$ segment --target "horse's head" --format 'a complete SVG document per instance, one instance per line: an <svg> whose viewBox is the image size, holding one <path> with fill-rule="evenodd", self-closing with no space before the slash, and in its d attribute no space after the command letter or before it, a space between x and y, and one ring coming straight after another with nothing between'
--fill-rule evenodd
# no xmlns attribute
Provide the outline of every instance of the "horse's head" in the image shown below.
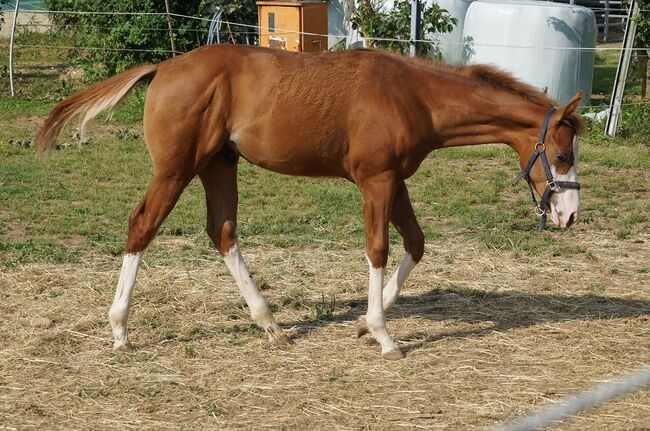
<svg viewBox="0 0 650 431"><path fill-rule="evenodd" d="M556 226L563 227L568 227L577 221L580 213L579 196L579 186L577 182L578 142L578 133L582 127L582 123L576 112L582 93L578 92L566 105L548 113L542 124L542 131L533 142L529 136L528 142L520 147L526 149L520 152L520 164L523 175L538 194L540 201L538 208L540 214L550 214L551 219Z"/></svg>

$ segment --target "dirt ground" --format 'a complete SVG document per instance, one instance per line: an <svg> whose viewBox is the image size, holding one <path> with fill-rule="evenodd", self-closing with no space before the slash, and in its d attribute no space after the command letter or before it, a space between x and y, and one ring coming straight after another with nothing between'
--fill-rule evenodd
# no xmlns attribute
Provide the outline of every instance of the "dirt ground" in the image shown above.
<svg viewBox="0 0 650 431"><path fill-rule="evenodd" d="M140 268L129 332L137 348L136 352L113 354L107 316L121 260L89 255L83 264L33 264L0 271L0 429L333 429L350 430L437 429L464 430L484 429L650 362L649 238L622 240L609 231L597 235L578 224L571 234L590 251L567 258L494 250L462 238L453 242L429 241L426 257L413 273L395 310L390 313L389 327L407 356L396 363L380 359L379 346L370 338L354 339L354 321L365 309L366 264L361 250L271 248L244 242L245 258L294 343L282 349L268 345L262 332L250 325L245 306L220 258L201 261L172 260L163 265ZM631 394L559 424L558 430L650 430L650 390ZM159 238L148 253L173 255L188 239ZM398 249L392 261L402 256Z"/></svg>

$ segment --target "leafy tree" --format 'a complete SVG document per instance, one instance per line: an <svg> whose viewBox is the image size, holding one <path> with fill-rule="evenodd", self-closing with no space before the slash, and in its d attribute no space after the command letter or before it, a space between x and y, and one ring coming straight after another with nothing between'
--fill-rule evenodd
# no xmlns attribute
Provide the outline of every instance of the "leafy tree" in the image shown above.
<svg viewBox="0 0 650 431"><path fill-rule="evenodd" d="M0 28L2 28L2 27L4 23L4 15L2 10L0 9ZM9 0L0 0L0 8L5 5L9 4Z"/></svg>
<svg viewBox="0 0 650 431"><path fill-rule="evenodd" d="M641 12L634 16L637 26L637 32L635 46L640 48L643 47L647 48L650 47L650 0L639 0L639 8ZM648 58L650 54L649 49L637 51L637 55L642 81L642 95L644 98L647 94L647 84L649 68L648 65Z"/></svg>
<svg viewBox="0 0 650 431"><path fill-rule="evenodd" d="M638 0L639 8L642 12L641 12L634 17L637 24L637 38L645 47L650 46L650 0Z"/></svg>
<svg viewBox="0 0 650 431"><path fill-rule="evenodd" d="M91 12L101 11L135 13L131 15L107 14L53 14L49 17L58 27L58 31L68 35L79 49L78 63L92 76L101 77L122 71L135 64L161 61L172 56L166 15L162 14L166 11L164 0L143 0L136 2L128 0L44 0L46 7L51 10ZM196 17L211 18L217 7L222 7L225 12L221 19L236 23L256 24L256 10L253 0L170 0L170 11L174 14ZM172 16L173 36L177 52L185 52L206 43L210 21ZM233 41L241 43L245 41L245 33L251 29L232 25L222 27L221 40L224 42Z"/></svg>
<svg viewBox="0 0 650 431"><path fill-rule="evenodd" d="M400 42L381 39L394 39L409 40L411 23L411 5L409 0L396 0L393 9L384 11L384 0L361 0L350 21L354 29L358 29L360 33L372 47L384 48L406 54L409 50L409 42ZM440 7L435 3L425 8L422 11L420 33L417 39L424 40L425 34L451 32L457 23L457 19L450 16L447 10ZM421 43L418 55L426 56L432 53L439 55L437 48L433 43Z"/></svg>
<svg viewBox="0 0 650 431"><path fill-rule="evenodd" d="M258 13L255 1L251 0L215 0L211 2L211 7L215 9L218 8L223 11L222 20L226 22L221 26L220 33L221 42L246 43L255 44L257 41L258 33L256 28L243 26L232 25L232 23L239 23L247 25L257 25L258 21Z"/></svg>

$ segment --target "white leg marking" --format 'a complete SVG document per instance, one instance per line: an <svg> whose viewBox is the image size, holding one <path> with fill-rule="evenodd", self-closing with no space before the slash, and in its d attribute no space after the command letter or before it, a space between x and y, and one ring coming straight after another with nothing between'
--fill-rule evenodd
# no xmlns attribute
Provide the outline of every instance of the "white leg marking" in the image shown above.
<svg viewBox="0 0 650 431"><path fill-rule="evenodd" d="M131 348L128 338L127 329L127 322L130 309L132 295L139 264L143 255L142 251L134 254L127 253L123 257L123 261L117 288L116 289L114 300L109 311L109 318L112 328L114 336L114 350L127 350Z"/></svg>
<svg viewBox="0 0 650 431"><path fill-rule="evenodd" d="M288 340L277 323L271 311L251 276L244 261L238 244L237 243L224 255L224 260L231 273L235 279L237 285L249 308L252 318L257 325L264 329L270 341L277 343L286 343Z"/></svg>
<svg viewBox="0 0 650 431"><path fill-rule="evenodd" d="M391 309L395 303L406 279L416 264L411 255L407 253L384 289L383 296L383 310L387 311Z"/></svg>
<svg viewBox="0 0 650 431"><path fill-rule="evenodd" d="M382 350L382 356L387 359L399 359L403 357L402 353L387 331L385 317L383 307L383 280L385 271L384 267L378 268L374 268L369 259L368 261L369 267L369 279L368 308L366 318L368 328L375 339L380 343Z"/></svg>

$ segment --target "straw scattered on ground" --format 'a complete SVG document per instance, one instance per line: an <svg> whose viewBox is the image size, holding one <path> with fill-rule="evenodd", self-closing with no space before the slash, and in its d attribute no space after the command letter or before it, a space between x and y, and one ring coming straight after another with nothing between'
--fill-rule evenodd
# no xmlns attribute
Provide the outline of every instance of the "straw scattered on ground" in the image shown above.
<svg viewBox="0 0 650 431"><path fill-rule="evenodd" d="M135 293L129 332L138 350L127 354L112 352L110 331L106 317L121 261L93 254L80 264L34 264L3 270L0 274L0 425L7 429L443 429L482 429L650 362L649 238L622 240L607 232L597 236L578 225L573 235L591 251L566 258L487 249L460 236L453 242L430 241L424 261L414 271L395 310L390 313L389 327L407 355L403 361L391 362L380 359L378 345L368 337L358 340L353 337L355 318L365 310L366 263L361 250L335 250L319 248L276 248L244 243L246 258L278 318L294 340L292 345L280 348L268 346L264 334L250 323L245 305L220 259L181 261L161 266L142 265ZM650 423L650 391L640 391L563 422L558 430L647 430ZM171 254L184 246L182 238L159 238L150 253L165 249ZM49 319L52 325L34 324L35 319ZM393 262L402 254L393 250Z"/></svg>

